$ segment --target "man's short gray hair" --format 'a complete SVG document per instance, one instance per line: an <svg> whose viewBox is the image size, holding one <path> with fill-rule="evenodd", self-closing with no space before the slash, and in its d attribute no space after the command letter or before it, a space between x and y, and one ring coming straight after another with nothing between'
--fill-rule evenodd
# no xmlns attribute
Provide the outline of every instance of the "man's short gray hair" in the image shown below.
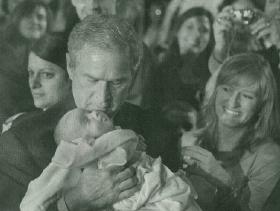
<svg viewBox="0 0 280 211"><path fill-rule="evenodd" d="M91 15L86 17L83 21L79 23L75 26L70 34L68 44L68 49L70 56L70 65L75 66L77 57L76 53L83 48L86 44L90 46L100 48L106 50L112 50L117 49L126 54L127 58L131 60L131 70L135 72L139 67L142 56L142 44L140 40L137 36L132 26L124 20L113 15Z"/></svg>

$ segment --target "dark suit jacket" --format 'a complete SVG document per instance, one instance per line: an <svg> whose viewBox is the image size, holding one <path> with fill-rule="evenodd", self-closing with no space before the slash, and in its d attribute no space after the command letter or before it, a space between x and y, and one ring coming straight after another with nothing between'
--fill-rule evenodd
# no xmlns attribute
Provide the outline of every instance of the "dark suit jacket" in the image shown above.
<svg viewBox="0 0 280 211"><path fill-rule="evenodd" d="M28 83L28 79L27 64L29 52L30 44L29 42L21 40L21 39L16 42L12 42L7 39L0 38L0 125L2 126L3 122L9 117L20 112L24 112L34 110L33 101Z"/></svg>

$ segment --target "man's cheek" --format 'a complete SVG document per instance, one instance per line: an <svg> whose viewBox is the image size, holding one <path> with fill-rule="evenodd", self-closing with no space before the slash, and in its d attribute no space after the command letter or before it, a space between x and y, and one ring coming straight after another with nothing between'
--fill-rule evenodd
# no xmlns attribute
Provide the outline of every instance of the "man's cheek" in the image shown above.
<svg viewBox="0 0 280 211"><path fill-rule="evenodd" d="M73 92L76 104L79 108L85 108L87 100L87 98L85 90L80 87L74 87L77 89L73 90Z"/></svg>

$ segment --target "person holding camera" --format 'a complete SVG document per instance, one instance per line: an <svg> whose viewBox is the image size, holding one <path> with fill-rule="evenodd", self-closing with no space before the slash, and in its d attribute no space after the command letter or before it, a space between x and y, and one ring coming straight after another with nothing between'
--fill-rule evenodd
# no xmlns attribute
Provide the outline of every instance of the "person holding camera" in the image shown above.
<svg viewBox="0 0 280 211"><path fill-rule="evenodd" d="M278 57L277 49L279 49L280 39L280 14L270 17L263 12L253 1L247 0L236 0L234 1L224 0L219 9L220 13L218 14L213 26L214 30L215 46L209 61L209 69L212 74L218 70L222 62L228 57L239 53L250 52L255 52L259 53L267 59L271 65L277 81L278 76L277 76L279 60Z"/></svg>
<svg viewBox="0 0 280 211"><path fill-rule="evenodd" d="M253 52L261 55L266 59L267 59L271 67L276 83L278 91L280 90L279 54L280 34L280 11L272 12L263 12L263 8L260 7L251 0L224 0L219 7L219 12L213 24L213 29L215 44L211 55L208 62L209 71L212 75L208 81L205 88L204 103L206 104L213 92L220 67L226 58L241 53Z"/></svg>

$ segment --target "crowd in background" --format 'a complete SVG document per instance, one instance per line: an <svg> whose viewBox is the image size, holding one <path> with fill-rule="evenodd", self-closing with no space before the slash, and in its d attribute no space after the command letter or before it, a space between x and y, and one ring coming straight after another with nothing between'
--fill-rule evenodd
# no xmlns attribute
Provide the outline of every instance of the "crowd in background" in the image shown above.
<svg viewBox="0 0 280 211"><path fill-rule="evenodd" d="M188 166L195 166L194 161L189 159L191 154L199 164L201 169L188 167L187 173L199 194L198 203L202 210L278 210L270 205L276 203L275 196L279 192L280 164L280 150L275 146L279 140L278 101L280 89L280 1L264 0L87 0L0 0L0 122L3 132L9 129L19 116L30 111L47 110L59 104L66 105L71 94L71 78L65 70L70 67L66 65L67 41L72 28L88 15L105 15L112 14L124 19L133 26L139 40L135 50L140 53L140 57L132 56L135 61L135 74L126 103L134 106L126 108L134 114L120 119L124 126L139 120L142 123L135 127L135 131L143 135L148 142L147 153L154 157L161 156L163 163L175 172ZM227 175L228 171L236 178L230 188L224 186ZM228 123L228 115L240 116L240 122ZM227 128L219 124L219 114L225 125L240 129L227 132ZM232 139L232 145L224 144L223 139Z"/></svg>

